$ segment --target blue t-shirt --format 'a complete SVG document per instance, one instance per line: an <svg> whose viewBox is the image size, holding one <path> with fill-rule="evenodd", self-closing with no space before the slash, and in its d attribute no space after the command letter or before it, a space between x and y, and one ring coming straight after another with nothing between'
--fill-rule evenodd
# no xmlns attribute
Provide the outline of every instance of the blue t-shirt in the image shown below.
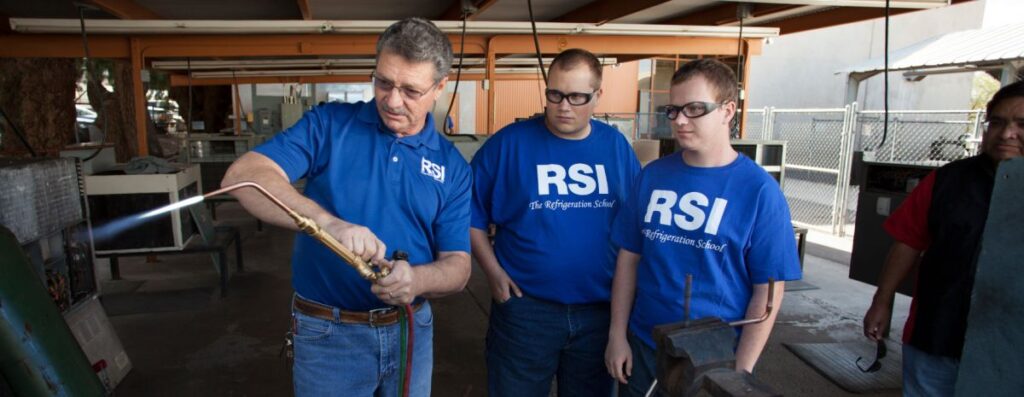
<svg viewBox="0 0 1024 397"><path fill-rule="evenodd" d="M490 223L497 226L494 245L496 258L512 279L526 294L550 301L571 304L609 301L616 252L609 239L610 228L616 212L628 195L628 191L640 169L639 162L625 138L609 125L591 119L591 133L582 140L563 139L548 131L542 116L507 126L487 141L473 158L474 185L472 227L485 231Z"/></svg>
<svg viewBox="0 0 1024 397"><path fill-rule="evenodd" d="M778 281L799 279L801 274L789 209L777 182L758 165L741 153L734 162L721 167L701 168L687 165L678 152L647 164L614 224L613 241L624 249L642 255L637 268L636 295L630 319L631 330L653 348L652 330L654 326L683 320L686 275L691 273L693 277L690 318L718 317L730 322L745 317L753 285L767 283L770 277Z"/></svg>
<svg viewBox="0 0 1024 397"><path fill-rule="evenodd" d="M433 262L441 251L469 251L469 235L471 174L468 165L451 143L439 136L429 115L422 130L416 135L399 138L381 122L374 101L353 104L331 103L313 108L297 123L254 150L272 159L285 171L291 181L306 177L305 195L328 211L343 220L368 227L388 248L389 254L397 249L409 252L409 262L414 265ZM296 239L293 257L293 285L297 293L315 301L349 310L363 311L387 306L370 292L370 283L329 249L305 233L299 233Z"/></svg>

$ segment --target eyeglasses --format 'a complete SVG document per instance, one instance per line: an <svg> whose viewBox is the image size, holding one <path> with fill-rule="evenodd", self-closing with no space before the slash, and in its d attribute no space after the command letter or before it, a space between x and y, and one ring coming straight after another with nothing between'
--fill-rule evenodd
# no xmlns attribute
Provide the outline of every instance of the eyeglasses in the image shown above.
<svg viewBox="0 0 1024 397"><path fill-rule="evenodd" d="M715 103L713 102L695 101L684 104L680 106L670 105L665 106L665 112L668 119L675 120L678 116L681 113L690 119L702 117L717 109L724 104Z"/></svg>
<svg viewBox="0 0 1024 397"><path fill-rule="evenodd" d="M374 87L378 89L389 93L396 88L398 88L404 98L415 101L421 99L423 96L437 85L437 82L424 90L419 90L405 86L397 86L392 82L386 79L381 78L374 73L371 77Z"/></svg>
<svg viewBox="0 0 1024 397"><path fill-rule="evenodd" d="M548 102L554 104L559 104L564 100L568 100L569 105L577 106L581 106L590 102L597 90L591 93L582 93L576 92L566 93L553 89L545 89L545 96Z"/></svg>
<svg viewBox="0 0 1024 397"><path fill-rule="evenodd" d="M881 359L885 358L887 353L887 349L885 341L881 339L877 341L876 354L875 360L871 364L865 367L860 364L864 357L859 357L855 362L859 370L865 373L872 373L878 371L881 367Z"/></svg>
<svg viewBox="0 0 1024 397"><path fill-rule="evenodd" d="M1016 124L1017 128L1024 129L1024 121L1021 121L1019 118L1015 120L1008 120L1004 118L998 117L991 117L993 118L986 119L983 124L983 129L986 131L1001 131L1010 126Z"/></svg>

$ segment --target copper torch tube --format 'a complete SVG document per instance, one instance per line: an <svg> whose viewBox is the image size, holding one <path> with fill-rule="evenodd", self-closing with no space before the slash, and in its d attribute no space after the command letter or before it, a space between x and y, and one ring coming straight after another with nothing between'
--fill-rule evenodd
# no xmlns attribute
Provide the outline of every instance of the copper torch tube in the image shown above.
<svg viewBox="0 0 1024 397"><path fill-rule="evenodd" d="M293 210L260 185L250 181L244 181L221 188L203 195L204 199L245 187L250 187L254 188L291 217L299 229L314 237L350 265L365 279L372 281L376 281L387 276L390 271L386 268L381 268L375 272L374 267L345 247L310 218L300 214Z"/></svg>
<svg viewBox="0 0 1024 397"><path fill-rule="evenodd" d="M730 322L729 325L733 327L763 322L769 318L773 310L773 306L775 282L773 278L769 278L768 283L768 293L765 313L761 317L757 318L747 319Z"/></svg>

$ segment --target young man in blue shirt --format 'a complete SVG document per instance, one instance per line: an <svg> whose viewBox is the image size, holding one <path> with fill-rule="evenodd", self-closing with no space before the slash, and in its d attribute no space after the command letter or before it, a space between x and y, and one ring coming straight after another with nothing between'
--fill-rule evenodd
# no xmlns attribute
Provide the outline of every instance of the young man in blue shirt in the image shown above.
<svg viewBox="0 0 1024 397"><path fill-rule="evenodd" d="M690 319L717 317L728 321L762 316L767 304L768 278L776 279L774 307L781 305L785 281L801 277L788 207L777 182L750 159L733 150L729 141L730 124L736 114L737 92L735 74L721 62L707 59L686 63L673 76L667 113L681 151L654 161L645 167L613 226L612 240L620 246L613 285L610 334L606 354L607 371L620 383L620 396L643 396L655 377L655 344L651 334L655 325L683 321L685 275L693 275ZM766 321L737 329L736 369L751 372L771 332L777 311Z"/></svg>
<svg viewBox="0 0 1024 397"><path fill-rule="evenodd" d="M601 66L594 55L584 50L568 49L554 58L549 71L544 116L509 125L490 138L473 158L474 184L471 238L475 258L488 277L493 297L487 341L488 384L490 396L548 396L553 376L557 375L558 395L609 396L613 383L603 366L603 348L607 339L608 307L615 252L609 241L610 224L641 167L626 139L611 126L591 119L601 93ZM490 224L497 225L493 248L486 233Z"/></svg>
<svg viewBox="0 0 1024 397"><path fill-rule="evenodd" d="M293 327L295 359L292 369L296 396L346 395L396 396L399 384L400 332L396 307L414 305L414 346L410 396L429 396L432 367L432 313L425 299L461 291L469 277L470 168L452 144L439 136L429 112L446 83L452 59L451 46L446 36L431 22L412 17L389 26L377 43L377 62L373 73L374 99L367 103L331 103L311 109L298 123L239 159L227 172L223 185L244 181L256 181L300 214L310 217L355 254L391 269L390 275L372 285L331 251L306 234L297 234L293 257ZM232 192L247 210L267 222L293 230L297 228L287 215L250 188ZM406 250L409 260L385 260L387 248ZM299 194L290 183L306 177L305 191Z"/></svg>

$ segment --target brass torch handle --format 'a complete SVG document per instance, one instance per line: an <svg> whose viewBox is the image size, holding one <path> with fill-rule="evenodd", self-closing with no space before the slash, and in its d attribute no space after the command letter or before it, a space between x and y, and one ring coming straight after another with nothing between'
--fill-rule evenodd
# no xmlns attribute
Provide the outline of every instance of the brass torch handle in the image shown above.
<svg viewBox="0 0 1024 397"><path fill-rule="evenodd" d="M385 274L379 274L373 270L372 266L353 253L309 218L294 212L288 212L300 229L319 241L326 246L350 265L365 279L375 281L387 275Z"/></svg>

